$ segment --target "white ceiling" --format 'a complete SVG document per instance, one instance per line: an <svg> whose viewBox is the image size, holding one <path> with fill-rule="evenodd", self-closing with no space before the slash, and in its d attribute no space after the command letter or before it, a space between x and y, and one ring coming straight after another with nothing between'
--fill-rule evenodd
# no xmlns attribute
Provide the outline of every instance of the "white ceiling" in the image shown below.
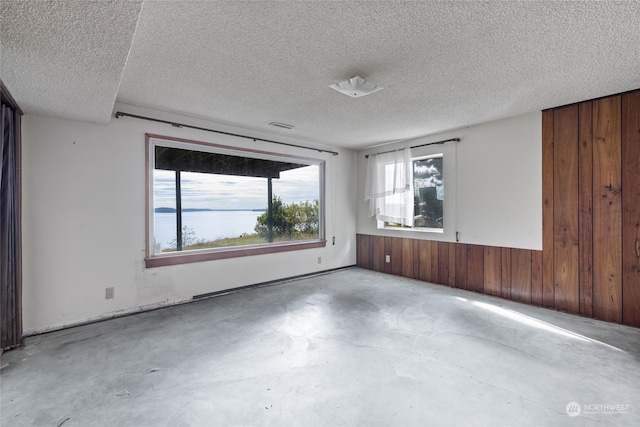
<svg viewBox="0 0 640 427"><path fill-rule="evenodd" d="M640 88L640 1L612 2L527 2L281 1L34 1L0 0L1 78L26 113L108 124L116 101L240 126L251 132L255 130L348 148L362 148ZM385 89L361 98L348 97L328 87L358 74ZM294 130L284 130L268 126L273 121L294 125Z"/></svg>
<svg viewBox="0 0 640 427"><path fill-rule="evenodd" d="M116 2L58 1L30 1L0 0L0 76L24 113L99 123L109 122L141 7L141 2L121 1Z"/></svg>

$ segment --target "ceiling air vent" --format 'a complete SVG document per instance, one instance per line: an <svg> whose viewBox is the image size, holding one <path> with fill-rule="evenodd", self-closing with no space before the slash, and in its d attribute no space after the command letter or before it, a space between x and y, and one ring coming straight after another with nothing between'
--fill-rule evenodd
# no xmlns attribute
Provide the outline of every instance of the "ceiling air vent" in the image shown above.
<svg viewBox="0 0 640 427"><path fill-rule="evenodd" d="M268 124L275 127L276 127L285 129L290 130L294 128L294 126L282 123L276 122L272 122Z"/></svg>

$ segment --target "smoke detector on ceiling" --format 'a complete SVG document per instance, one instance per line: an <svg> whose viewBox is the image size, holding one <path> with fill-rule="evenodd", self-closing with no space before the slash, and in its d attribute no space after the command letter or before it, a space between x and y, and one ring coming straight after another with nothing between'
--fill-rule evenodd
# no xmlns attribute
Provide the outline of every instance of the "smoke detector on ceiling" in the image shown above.
<svg viewBox="0 0 640 427"><path fill-rule="evenodd" d="M361 97L378 91L384 89L372 83L366 81L361 76L355 76L347 80L329 86L330 87L348 96L355 98Z"/></svg>

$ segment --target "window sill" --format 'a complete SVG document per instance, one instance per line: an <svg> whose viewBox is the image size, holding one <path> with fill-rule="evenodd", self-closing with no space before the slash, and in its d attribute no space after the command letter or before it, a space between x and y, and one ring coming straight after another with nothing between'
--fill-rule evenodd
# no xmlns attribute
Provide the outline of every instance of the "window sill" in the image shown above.
<svg viewBox="0 0 640 427"><path fill-rule="evenodd" d="M436 228L414 228L392 227L379 227L382 229L386 230L390 230L406 232L410 232L431 233L444 234L444 229Z"/></svg>
<svg viewBox="0 0 640 427"><path fill-rule="evenodd" d="M200 262L241 257L267 254L308 249L326 247L326 240L319 240L315 241L311 241L275 244L261 246L229 248L201 251L191 251L183 253L174 253L163 255L159 255L145 258L146 268L150 268Z"/></svg>

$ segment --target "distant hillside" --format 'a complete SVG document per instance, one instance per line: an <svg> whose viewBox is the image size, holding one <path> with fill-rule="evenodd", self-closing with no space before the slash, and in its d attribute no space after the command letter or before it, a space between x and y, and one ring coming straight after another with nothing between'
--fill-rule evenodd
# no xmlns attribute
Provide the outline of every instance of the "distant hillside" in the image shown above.
<svg viewBox="0 0 640 427"><path fill-rule="evenodd" d="M177 209L173 208L163 207L157 207L159 208L155 208L155 212L158 213L175 213ZM212 211L212 209L192 208L186 208L181 210L184 212L191 212L208 211Z"/></svg>

